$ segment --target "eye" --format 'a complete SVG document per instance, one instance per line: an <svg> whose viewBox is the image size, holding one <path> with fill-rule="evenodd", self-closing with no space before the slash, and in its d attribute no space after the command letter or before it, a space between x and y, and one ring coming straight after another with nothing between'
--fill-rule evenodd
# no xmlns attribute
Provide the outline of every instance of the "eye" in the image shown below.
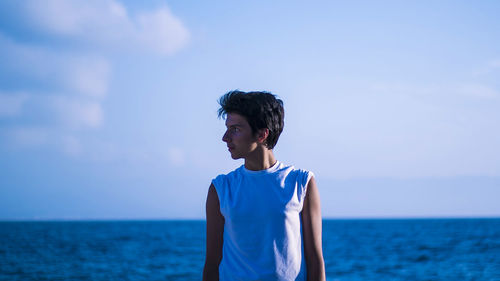
<svg viewBox="0 0 500 281"><path fill-rule="evenodd" d="M237 127L233 127L232 130L233 128L233 132L238 132L241 130Z"/></svg>

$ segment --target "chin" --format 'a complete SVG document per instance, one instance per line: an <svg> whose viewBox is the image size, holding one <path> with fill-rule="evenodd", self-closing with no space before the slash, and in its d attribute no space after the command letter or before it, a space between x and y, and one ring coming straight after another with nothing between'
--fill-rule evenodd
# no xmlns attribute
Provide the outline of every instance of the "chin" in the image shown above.
<svg viewBox="0 0 500 281"><path fill-rule="evenodd" d="M231 158L235 160L242 158L242 156L237 154L231 153Z"/></svg>

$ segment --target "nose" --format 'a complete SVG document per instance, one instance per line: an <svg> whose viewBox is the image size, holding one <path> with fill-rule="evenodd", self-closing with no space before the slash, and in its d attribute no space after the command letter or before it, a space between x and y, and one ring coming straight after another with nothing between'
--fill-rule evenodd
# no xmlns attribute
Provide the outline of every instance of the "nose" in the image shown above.
<svg viewBox="0 0 500 281"><path fill-rule="evenodd" d="M228 141L229 143L228 131L226 131L223 136L222 139L222 141L227 143Z"/></svg>

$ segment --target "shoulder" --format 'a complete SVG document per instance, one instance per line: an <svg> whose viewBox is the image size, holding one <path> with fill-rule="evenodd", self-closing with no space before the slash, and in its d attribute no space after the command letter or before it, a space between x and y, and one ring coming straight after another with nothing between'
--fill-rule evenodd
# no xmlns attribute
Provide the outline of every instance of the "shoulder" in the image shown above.
<svg viewBox="0 0 500 281"><path fill-rule="evenodd" d="M281 169L284 172L289 175L292 175L296 177L298 181L302 183L303 185L307 185L307 183L313 176L314 178L314 174L312 171L299 168L296 167L292 165L283 165Z"/></svg>
<svg viewBox="0 0 500 281"><path fill-rule="evenodd" d="M216 189L217 190L224 188L229 185L229 183L240 177L241 177L241 167L238 168L226 174L220 174L213 179L212 183Z"/></svg>
<svg viewBox="0 0 500 281"><path fill-rule="evenodd" d="M297 190L297 195L299 196L300 202L303 202L309 186L314 176L314 174L312 171L298 168L292 165L283 165L281 171L286 174L283 176L288 182L292 183L296 186Z"/></svg>

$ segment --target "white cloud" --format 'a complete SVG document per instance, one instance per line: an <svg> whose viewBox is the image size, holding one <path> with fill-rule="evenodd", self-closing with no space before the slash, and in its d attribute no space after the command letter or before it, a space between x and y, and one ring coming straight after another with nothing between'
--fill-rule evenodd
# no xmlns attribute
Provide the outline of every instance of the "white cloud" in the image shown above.
<svg viewBox="0 0 500 281"><path fill-rule="evenodd" d="M15 42L11 39L0 33L0 49L2 50L0 53L0 58L2 62L2 68L5 72L20 78L38 79L41 80L51 77L58 77L57 73L53 72L60 63L59 56L62 54L56 54L41 47L20 44Z"/></svg>
<svg viewBox="0 0 500 281"><path fill-rule="evenodd" d="M63 124L68 125L71 129L90 128L96 128L100 127L103 121L103 111L100 103L78 99L70 99L62 97L57 97L53 99L53 104L54 108L59 115L59 119Z"/></svg>
<svg viewBox="0 0 500 281"><path fill-rule="evenodd" d="M0 80L10 81L9 88L16 92L1 92L5 86L0 84L0 118L14 118L13 129L0 128L13 142L26 145L55 146L70 155L80 155L85 144L78 133L84 130L100 128L104 121L104 110L102 104L109 91L115 53L121 51L142 54L171 55L185 46L189 40L189 32L182 22L164 5L159 8L131 13L117 0L49 0L45 1L27 0L7 7L14 14L17 22L9 23L21 32L0 31ZM175 165L181 165L185 162L183 150L171 149L168 153L170 161ZM35 35L27 42L25 37L15 37L21 33Z"/></svg>
<svg viewBox="0 0 500 281"><path fill-rule="evenodd" d="M37 46L23 45L13 41L0 34L0 59L3 63L2 67L3 79L12 79L29 82L18 85L18 92L0 92L0 119L5 117L23 119L22 124L18 123L14 129L1 128L7 138L13 145L21 147L55 147L71 157L81 155L82 145L76 136L67 137L67 133L75 133L83 129L97 129L103 124L104 115L101 103L108 91L108 85L111 73L110 63L100 56L75 54L66 49L56 51ZM30 83L36 86L30 89Z"/></svg>
<svg viewBox="0 0 500 281"><path fill-rule="evenodd" d="M189 38L189 33L180 20L173 15L168 8L164 7L158 10L150 12L146 12L138 15L137 20L137 27L136 32L138 40L143 45L150 48L155 51L162 54L168 55L172 54L183 47L187 42Z"/></svg>
<svg viewBox="0 0 500 281"><path fill-rule="evenodd" d="M0 116L27 116L35 123L39 122L34 114L38 112L43 112L57 119L44 126L53 127L55 123L65 125L59 130L86 128L98 128L102 124L104 115L101 103L108 91L108 85L111 73L110 63L100 56L71 54L66 51L59 51L49 50L42 47L25 45L14 42L0 34L0 59L5 63L2 67L4 73L22 81L29 81L28 85L35 84L35 90L29 90L29 86L19 86L23 92L0 93ZM33 112L21 112L22 106L28 104ZM42 85L41 90L38 85Z"/></svg>
<svg viewBox="0 0 500 281"><path fill-rule="evenodd" d="M64 35L81 35L87 31L100 29L98 27L111 28L117 24L122 24L127 21L126 11L122 5L114 1L104 1L94 0L84 1L78 0L74 1L60 0L50 0L41 2L33 0L25 2L25 11L35 24L49 32Z"/></svg>
<svg viewBox="0 0 500 281"><path fill-rule="evenodd" d="M176 166L181 166L185 164L185 155L183 150L177 147L170 147L168 150L167 154L169 162L173 165Z"/></svg>
<svg viewBox="0 0 500 281"><path fill-rule="evenodd" d="M103 97L107 93L108 87L108 83L111 72L110 62L101 56L76 54L71 53L67 50L61 51L50 50L42 47L19 44L5 37L0 34L0 58L3 63L2 67L4 71L9 73L18 79L28 79L49 88L53 91L66 92L85 95L93 97Z"/></svg>
<svg viewBox="0 0 500 281"><path fill-rule="evenodd" d="M34 128L27 127L25 128L16 128L8 131L7 134L9 138L13 141L15 145L25 146L29 146L31 147L44 145L48 143L50 136L48 130L44 128L40 128L32 127Z"/></svg>
<svg viewBox="0 0 500 281"><path fill-rule="evenodd" d="M496 69L500 68L500 59L494 59L496 60L491 60L488 64L488 66L492 69Z"/></svg>
<svg viewBox="0 0 500 281"><path fill-rule="evenodd" d="M440 97L454 99L461 97L466 98L493 99L499 97L500 93L495 89L485 83L473 83L453 84L431 85L424 87L416 85L410 85L379 83L371 86L371 90L385 95L390 94L397 96L410 96L423 98L427 96L437 100Z"/></svg>
<svg viewBox="0 0 500 281"><path fill-rule="evenodd" d="M45 127L18 127L4 130L4 134L11 146L21 148L35 148L42 147L44 148L51 147L61 151L65 154L71 156L78 156L82 154L83 148L81 141L76 136L70 135L65 135L58 131L55 131Z"/></svg>
<svg viewBox="0 0 500 281"><path fill-rule="evenodd" d="M110 72L110 66L107 60L101 58L89 57L80 57L72 60L67 66L68 70L65 76L64 83L68 85L68 88L73 89L85 95L97 97L102 97L107 93L108 87L108 83Z"/></svg>
<svg viewBox="0 0 500 281"><path fill-rule="evenodd" d="M74 136L65 136L63 137L62 138L62 146L63 150L67 155L76 156L80 155L82 152L82 146L80 141Z"/></svg>
<svg viewBox="0 0 500 281"><path fill-rule="evenodd" d="M302 150L308 152L301 155L318 173L335 177L379 176L400 177L475 175L499 176L500 151L499 147L500 135L497 129L500 120L498 90L486 81L469 81L465 80L457 83L443 83L439 85L431 83L421 85L398 83L379 84L369 87L362 85L352 91L355 86L341 85L329 88L324 85L308 85L294 90L298 97L303 92L309 92L307 98L288 99L288 122L283 137L280 154L298 155ZM296 147L285 147L286 142L304 146L297 151ZM317 165L326 159L334 159L330 165ZM331 95L324 95L324 88L329 89Z"/></svg>
<svg viewBox="0 0 500 281"><path fill-rule="evenodd" d="M477 77L482 77L493 74L494 73L500 69L500 59L496 58L498 59L492 59L478 67L478 68L472 71L472 74Z"/></svg>
<svg viewBox="0 0 500 281"><path fill-rule="evenodd" d="M116 49L142 51L152 51L164 55L170 55L185 46L189 38L189 32L180 19L171 13L167 6L163 6L155 10L140 12L135 15L130 15L121 3L111 0L92 0L88 1L72 0L50 0L41 2L33 0L25 3L25 11L34 26L47 32L57 35L78 40L87 44Z"/></svg>
<svg viewBox="0 0 500 281"><path fill-rule="evenodd" d="M470 84L466 85L463 85L459 87L458 86L457 92L462 95L472 97L488 99L494 99L498 97L499 97L499 93L497 91L490 87L484 85L478 84Z"/></svg>
<svg viewBox="0 0 500 281"><path fill-rule="evenodd" d="M26 94L22 93L4 93L0 92L0 117L4 116L9 117L18 116L21 112L23 104L27 101L28 97Z"/></svg>

